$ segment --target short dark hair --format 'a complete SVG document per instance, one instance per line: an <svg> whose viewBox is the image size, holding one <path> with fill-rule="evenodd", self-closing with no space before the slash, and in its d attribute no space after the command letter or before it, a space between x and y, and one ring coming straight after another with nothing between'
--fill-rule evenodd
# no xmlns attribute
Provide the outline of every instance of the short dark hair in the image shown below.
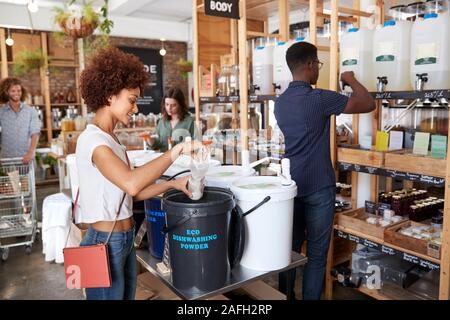
<svg viewBox="0 0 450 320"><path fill-rule="evenodd" d="M122 89L131 89L140 88L142 96L144 87L147 83L149 78L148 73L144 71L144 66L137 56L125 53L114 47L107 47L98 51L90 60L86 68L82 73L80 79L80 87L81 95L85 101L89 110L95 112L102 107L109 105L108 98L112 96L120 93Z"/></svg>
<svg viewBox="0 0 450 320"><path fill-rule="evenodd" d="M18 78L9 77L4 79L0 82L0 103L6 103L9 101L9 97L8 92L11 87L15 85L20 85L22 90L21 99L22 102L26 99L27 93L21 82Z"/></svg>
<svg viewBox="0 0 450 320"><path fill-rule="evenodd" d="M289 68L292 73L296 70L299 66L304 65L312 61L317 58L317 47L310 43L303 41L295 43L289 47L286 53L286 61Z"/></svg>
<svg viewBox="0 0 450 320"><path fill-rule="evenodd" d="M179 105L178 114L180 121L184 120L184 119L188 114L189 116L189 109L186 103L185 97L182 90L178 87L173 87L166 90L163 98L161 102L161 110L162 116L166 119L170 120L165 108L165 99L168 98L175 99Z"/></svg>

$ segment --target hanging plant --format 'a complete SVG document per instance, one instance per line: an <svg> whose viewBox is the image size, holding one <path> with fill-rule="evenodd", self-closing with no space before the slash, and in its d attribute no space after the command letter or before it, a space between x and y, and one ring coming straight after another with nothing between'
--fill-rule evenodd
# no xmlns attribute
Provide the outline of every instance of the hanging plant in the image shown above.
<svg viewBox="0 0 450 320"><path fill-rule="evenodd" d="M38 70L45 65L46 58L41 49L34 50L22 49L15 57L14 62L13 73L18 76L20 76L26 73L31 72Z"/></svg>
<svg viewBox="0 0 450 320"><path fill-rule="evenodd" d="M185 60L181 58L176 62L176 64L180 75L183 80L187 80L189 72L192 72L193 67L191 61Z"/></svg>
<svg viewBox="0 0 450 320"><path fill-rule="evenodd" d="M104 4L101 8L99 13L95 11L92 5L92 1L88 2L83 1L83 7L73 7L75 0L70 0L66 5L64 9L59 7L55 7L54 10L56 13L54 19L55 23L58 24L66 35L76 39L79 38L84 38L92 35L97 27L99 27L102 34L109 35L113 26L113 21L109 20L108 15L108 0L104 0Z"/></svg>

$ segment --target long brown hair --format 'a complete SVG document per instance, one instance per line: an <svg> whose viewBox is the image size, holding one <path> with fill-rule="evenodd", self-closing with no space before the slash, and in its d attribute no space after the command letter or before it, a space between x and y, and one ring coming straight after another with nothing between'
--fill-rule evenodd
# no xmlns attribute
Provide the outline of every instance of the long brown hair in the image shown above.
<svg viewBox="0 0 450 320"><path fill-rule="evenodd" d="M8 90L13 86L16 85L20 85L22 90L21 99L22 103L26 98L27 93L21 82L18 78L9 77L4 79L0 82L0 103L7 103L9 100Z"/></svg>
<svg viewBox="0 0 450 320"><path fill-rule="evenodd" d="M185 97L181 89L177 87L173 87L166 90L161 103L161 113L164 119L169 120L170 120L170 118L166 111L165 106L165 99L168 98L175 99L177 102L179 106L178 111L178 115L180 119L180 121L183 121L186 116L189 115L189 111L188 107L186 103Z"/></svg>

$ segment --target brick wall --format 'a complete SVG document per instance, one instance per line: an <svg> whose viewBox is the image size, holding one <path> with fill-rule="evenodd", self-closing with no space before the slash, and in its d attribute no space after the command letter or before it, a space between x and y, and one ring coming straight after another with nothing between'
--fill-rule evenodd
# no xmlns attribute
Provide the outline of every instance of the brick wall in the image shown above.
<svg viewBox="0 0 450 320"><path fill-rule="evenodd" d="M174 86L179 86L188 98L188 82L179 76L176 66L176 62L181 58L186 59L187 55L187 44L183 42L176 42L166 41L165 46L167 53L163 58L163 88ZM49 69L50 75L50 96L53 103L54 93L61 93L66 96L68 91L76 87L75 76L75 68L55 67ZM138 39L118 37L110 37L111 45L155 49L159 50L161 47L161 42L157 40ZM30 93L34 94L41 90L39 72L20 76L25 86ZM9 69L9 75L13 77L12 68L10 64Z"/></svg>
<svg viewBox="0 0 450 320"><path fill-rule="evenodd" d="M166 41L164 45L167 53L163 58L163 88L174 86L180 86L187 99L188 95L188 81L180 78L176 67L176 63L180 58L187 59L187 44L183 42L176 42ZM161 41L155 40L138 39L118 37L111 37L111 44L115 46L124 46L142 48L155 49L159 50L161 47Z"/></svg>

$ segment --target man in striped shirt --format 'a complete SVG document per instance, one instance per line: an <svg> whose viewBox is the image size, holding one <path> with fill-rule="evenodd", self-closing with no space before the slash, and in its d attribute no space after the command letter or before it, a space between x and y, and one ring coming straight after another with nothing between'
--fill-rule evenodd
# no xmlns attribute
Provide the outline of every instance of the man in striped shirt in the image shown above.
<svg viewBox="0 0 450 320"><path fill-rule="evenodd" d="M40 124L37 111L23 102L26 94L19 79L15 78L4 78L0 84L0 103L6 103L0 110L1 144L1 158L22 158L24 163L28 163L33 160L39 137L40 131Z"/></svg>
<svg viewBox="0 0 450 320"><path fill-rule="evenodd" d="M302 289L303 299L312 300L320 299L325 271L327 253L332 230L335 202L335 176L330 157L330 116L345 113L366 113L375 110L375 102L365 87L355 79L353 72L343 72L340 80L352 87L353 93L350 98L333 91L312 88L317 82L322 63L318 59L316 47L308 42L299 42L292 45L286 53L286 60L294 79L288 88L277 100L275 104L275 115L277 122L285 137L286 152L285 157L289 158L291 163L291 174L297 185L298 191L294 204L293 250L299 252L304 241L307 240L307 252L308 262L305 266ZM280 273L280 290L293 297L293 283L295 276L295 269L292 273Z"/></svg>

